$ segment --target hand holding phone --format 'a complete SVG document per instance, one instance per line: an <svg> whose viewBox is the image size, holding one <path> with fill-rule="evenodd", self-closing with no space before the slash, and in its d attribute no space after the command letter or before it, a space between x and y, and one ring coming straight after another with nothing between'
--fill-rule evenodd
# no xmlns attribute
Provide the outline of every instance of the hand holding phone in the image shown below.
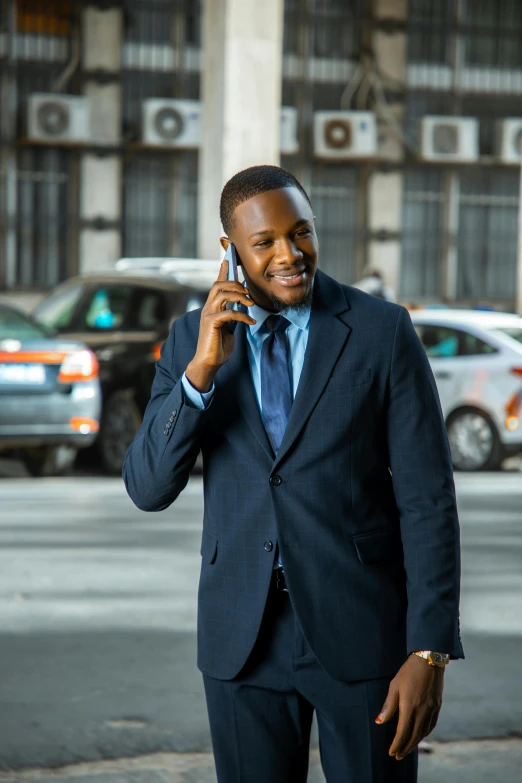
<svg viewBox="0 0 522 783"><path fill-rule="evenodd" d="M228 262L228 271L226 263L222 264L218 278L211 290L201 313L198 342L195 355L186 370L186 375L190 383L201 392L209 391L218 370L232 355L235 341L233 333L238 320L249 326L257 323L249 314L248 309L253 303L246 286L238 282L238 260L234 246L230 243L224 259Z"/></svg>
<svg viewBox="0 0 522 783"><path fill-rule="evenodd" d="M223 259L228 261L228 280L231 281L238 282L238 271L237 252L234 245L230 243ZM239 312L247 313L247 308L240 303L230 302L226 306L226 310L235 310ZM231 335L234 333L237 325L237 321L228 321L227 326L228 331Z"/></svg>

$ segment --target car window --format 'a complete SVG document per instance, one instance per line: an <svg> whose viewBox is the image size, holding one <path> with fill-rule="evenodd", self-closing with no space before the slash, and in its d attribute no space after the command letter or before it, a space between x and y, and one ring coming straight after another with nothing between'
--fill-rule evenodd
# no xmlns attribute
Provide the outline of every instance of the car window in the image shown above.
<svg viewBox="0 0 522 783"><path fill-rule="evenodd" d="M522 343L522 328L512 327L514 328L503 328L492 330L495 331L500 332L512 338L521 343Z"/></svg>
<svg viewBox="0 0 522 783"><path fill-rule="evenodd" d="M100 287L94 291L85 309L78 330L97 331L109 331L123 328L126 314L133 290L132 286L112 285Z"/></svg>
<svg viewBox="0 0 522 783"><path fill-rule="evenodd" d="M157 329L167 318L166 306L164 294L156 290L140 288L135 291L128 321L128 328L131 330L148 331Z"/></svg>
<svg viewBox="0 0 522 783"><path fill-rule="evenodd" d="M191 310L203 307L208 296L208 292L201 292L194 289L188 288L175 292L170 291L169 298L169 315L178 317Z"/></svg>
<svg viewBox="0 0 522 783"><path fill-rule="evenodd" d="M466 332L462 333L464 338L465 354L468 355L480 355L497 353L497 349L491 345L474 335Z"/></svg>
<svg viewBox="0 0 522 783"><path fill-rule="evenodd" d="M84 285L72 285L62 289L58 289L43 300L36 308L34 312L34 317L41 323L53 330L57 331L69 328L77 306L84 291Z"/></svg>
<svg viewBox="0 0 522 783"><path fill-rule="evenodd" d="M415 328L424 347L429 358L443 358L454 357L462 354L458 330L447 327L429 324L420 324L416 323Z"/></svg>
<svg viewBox="0 0 522 783"><path fill-rule="evenodd" d="M23 340L28 339L42 339L49 336L43 328L41 329L23 314L11 309L0 307L0 340L13 339Z"/></svg>

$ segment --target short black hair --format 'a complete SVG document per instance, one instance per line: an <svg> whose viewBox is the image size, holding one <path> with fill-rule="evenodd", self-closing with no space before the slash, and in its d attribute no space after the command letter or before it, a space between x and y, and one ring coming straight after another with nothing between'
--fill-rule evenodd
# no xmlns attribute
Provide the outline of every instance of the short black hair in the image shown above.
<svg viewBox="0 0 522 783"><path fill-rule="evenodd" d="M310 200L307 193L297 179L288 171L277 166L269 165L256 165L243 170L235 174L225 185L221 193L220 206L220 217L224 231L228 236L233 226L235 209L241 204L249 199L267 191L283 188L295 187L301 192L310 205Z"/></svg>

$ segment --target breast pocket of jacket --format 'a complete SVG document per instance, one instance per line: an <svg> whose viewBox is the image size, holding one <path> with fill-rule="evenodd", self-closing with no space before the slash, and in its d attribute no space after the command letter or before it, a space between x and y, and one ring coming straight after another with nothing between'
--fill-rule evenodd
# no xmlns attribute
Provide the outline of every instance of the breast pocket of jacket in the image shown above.
<svg viewBox="0 0 522 783"><path fill-rule="evenodd" d="M364 393L371 383L372 377L372 372L370 368L366 368L349 372L334 372L330 379L326 388L326 394L345 394L350 392L359 390Z"/></svg>

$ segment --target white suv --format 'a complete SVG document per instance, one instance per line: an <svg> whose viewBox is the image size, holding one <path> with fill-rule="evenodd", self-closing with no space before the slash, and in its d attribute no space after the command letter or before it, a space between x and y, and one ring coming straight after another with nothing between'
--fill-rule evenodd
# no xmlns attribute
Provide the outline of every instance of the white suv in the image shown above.
<svg viewBox="0 0 522 783"><path fill-rule="evenodd" d="M522 319L519 315L485 311L424 309L411 311L411 319L427 353L437 384L448 433L454 467L458 470L474 470L497 469L505 457L522 451Z"/></svg>

